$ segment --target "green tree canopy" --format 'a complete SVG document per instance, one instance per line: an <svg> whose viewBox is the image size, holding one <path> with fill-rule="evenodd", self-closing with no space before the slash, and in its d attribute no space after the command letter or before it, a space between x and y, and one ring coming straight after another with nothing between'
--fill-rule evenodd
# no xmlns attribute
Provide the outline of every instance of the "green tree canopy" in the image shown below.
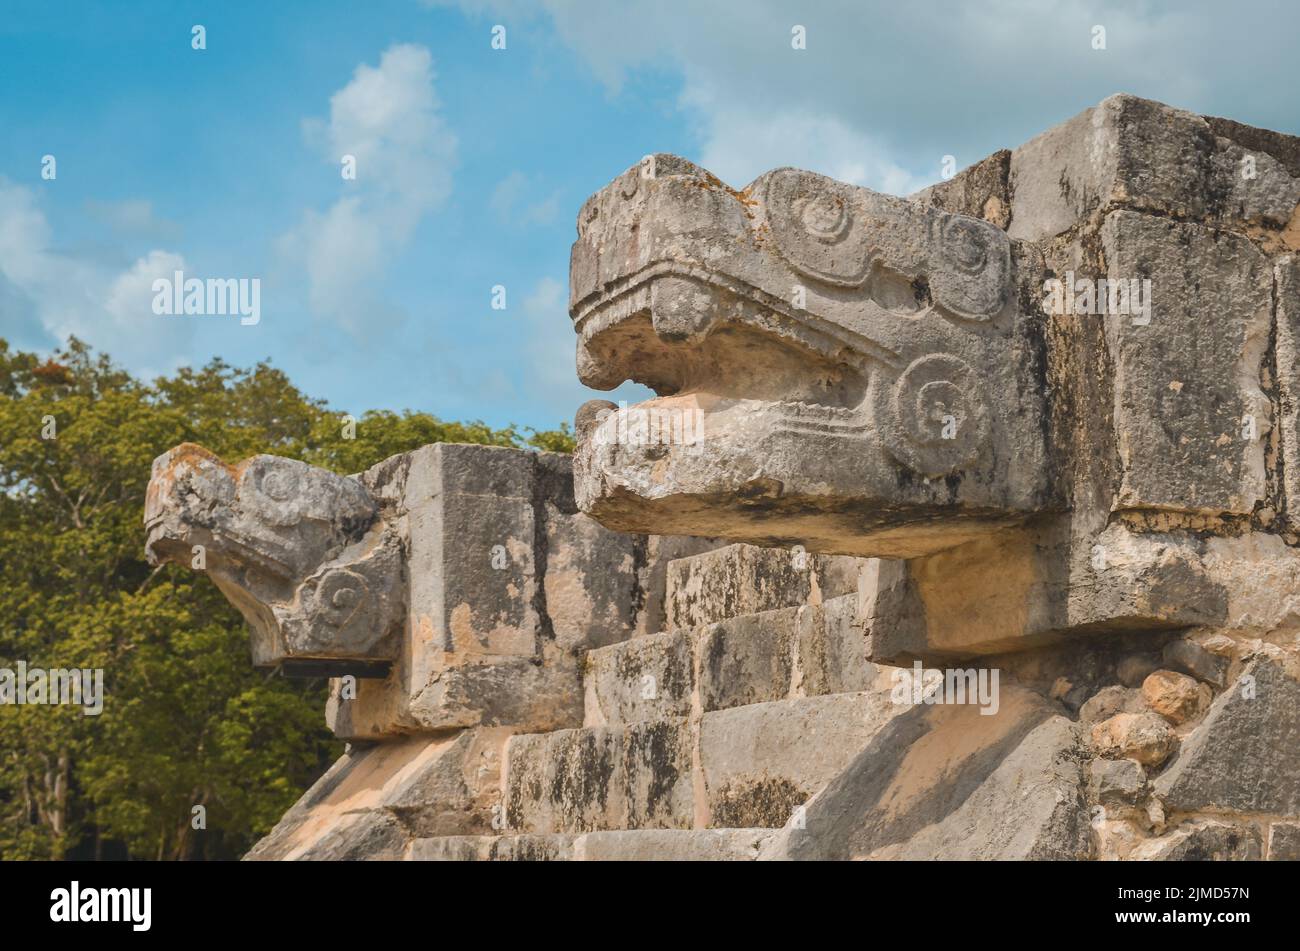
<svg viewBox="0 0 1300 951"><path fill-rule="evenodd" d="M205 577L170 565L152 569L143 558L143 503L153 458L182 441L197 442L232 461L263 452L297 458L343 473L356 473L390 456L434 441L463 442L572 451L569 427L547 432L443 421L427 413L371 411L352 421L299 391L280 370L265 362L240 370L220 360L145 384L74 338L47 360L0 343L0 667L104 668L104 713L86 717L79 706L0 705L0 858L128 856L147 858L235 857L269 828L342 749L323 726L324 681L288 681L251 668L243 620ZM206 831L190 828L195 805L206 808Z"/></svg>

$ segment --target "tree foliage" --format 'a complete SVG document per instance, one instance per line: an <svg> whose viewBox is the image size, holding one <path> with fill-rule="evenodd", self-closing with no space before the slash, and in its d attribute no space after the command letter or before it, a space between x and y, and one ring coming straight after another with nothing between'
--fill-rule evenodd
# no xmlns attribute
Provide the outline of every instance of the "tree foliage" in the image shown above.
<svg viewBox="0 0 1300 951"><path fill-rule="evenodd" d="M143 503L153 458L182 441L198 442L230 461L263 452L297 458L343 473L356 473L391 455L441 440L571 451L569 428L544 432L446 422L426 413L372 411L351 422L300 391L269 362L241 370L218 360L145 384L74 338L47 360L0 343L0 667L103 668L105 703L100 716L84 716L81 706L0 705L0 858L125 857L182 859L236 857L263 835L341 750L322 723L325 683L282 679L251 668L244 622L206 577L174 566L150 568L143 556ZM206 830L191 828L195 805L206 809Z"/></svg>

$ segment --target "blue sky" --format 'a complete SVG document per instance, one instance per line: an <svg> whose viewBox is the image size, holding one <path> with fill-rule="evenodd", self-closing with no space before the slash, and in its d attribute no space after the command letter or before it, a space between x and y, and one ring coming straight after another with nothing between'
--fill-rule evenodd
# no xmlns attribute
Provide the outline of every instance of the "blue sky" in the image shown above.
<svg viewBox="0 0 1300 951"><path fill-rule="evenodd" d="M793 164L900 195L937 180L945 154L962 166L1022 141L1118 90L1300 134L1300 60L1293 53L1300 12L1286 3L1093 3L1004 0L982 4L667 0L648 4L402 0L284 2L0 2L0 334L17 347L46 351L73 332L145 376L220 356L239 366L267 358L340 411L413 408L456 419L553 427L594 394L576 382L565 283L575 215L584 198L650 151L682 153L738 186L771 167ZM192 277L261 278L261 322L251 327L229 318L164 318L151 312L151 281L180 267ZM342 154L357 155L356 181L340 176ZM490 308L492 286L506 287L506 310ZM791 49L792 26L806 28L807 49ZM206 29L206 50L190 48L195 23ZM57 159L57 178L40 177L44 155ZM493 26L505 26L506 49L491 49ZM1106 49L1092 49L1096 25L1106 28ZM630 384L612 397L638 398Z"/></svg>

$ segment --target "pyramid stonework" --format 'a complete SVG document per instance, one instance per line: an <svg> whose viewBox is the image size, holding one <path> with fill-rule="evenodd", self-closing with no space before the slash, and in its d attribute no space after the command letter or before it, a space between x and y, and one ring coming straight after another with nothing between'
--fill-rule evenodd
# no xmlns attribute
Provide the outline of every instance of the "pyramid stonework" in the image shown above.
<svg viewBox="0 0 1300 951"><path fill-rule="evenodd" d="M578 411L575 457L476 446L430 445L348 478L268 455L230 466L196 446L181 446L156 461L146 514L151 557L190 565L200 544L208 573L250 622L254 663L332 679L327 719L349 750L250 854L249 858L404 858L428 860L1081 859L1280 859L1300 857L1300 371L1300 139L1121 95L908 199L891 197L794 169L773 170L739 191L675 155L650 155L585 202L572 252L571 299L580 379L605 390L634 379L658 395L632 407L593 400Z"/></svg>

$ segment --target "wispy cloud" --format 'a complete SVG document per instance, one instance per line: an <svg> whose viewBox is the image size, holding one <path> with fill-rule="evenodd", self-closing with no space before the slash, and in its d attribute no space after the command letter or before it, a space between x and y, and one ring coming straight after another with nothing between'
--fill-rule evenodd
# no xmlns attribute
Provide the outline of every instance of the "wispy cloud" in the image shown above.
<svg viewBox="0 0 1300 951"><path fill-rule="evenodd" d="M445 201L451 191L458 141L439 114L432 57L426 47L400 43L383 51L378 66L358 65L350 82L331 96L329 120L309 119L302 124L306 140L336 169L344 194L325 210L306 209L299 224L279 240L280 251L303 267L308 285L307 300L313 314L355 332L374 325L376 318L397 320L401 312L383 295L382 280L392 262L407 246L418 223ZM343 178L344 162L355 166L355 178Z"/></svg>
<svg viewBox="0 0 1300 951"><path fill-rule="evenodd" d="M185 267L184 258L173 252L154 249L124 271L114 269L97 260L59 250L36 189L0 178L0 286L0 296L24 323L39 325L53 342L62 342L69 334L92 340L112 340L114 356L148 375L172 368L188 356L191 328L188 322L163 319L152 312L152 280Z"/></svg>
<svg viewBox="0 0 1300 951"><path fill-rule="evenodd" d="M177 223L156 217L152 201L142 199L129 199L117 201L105 201L90 199L85 202L86 213L93 219L105 225L122 238L171 241L181 237L182 229Z"/></svg>

